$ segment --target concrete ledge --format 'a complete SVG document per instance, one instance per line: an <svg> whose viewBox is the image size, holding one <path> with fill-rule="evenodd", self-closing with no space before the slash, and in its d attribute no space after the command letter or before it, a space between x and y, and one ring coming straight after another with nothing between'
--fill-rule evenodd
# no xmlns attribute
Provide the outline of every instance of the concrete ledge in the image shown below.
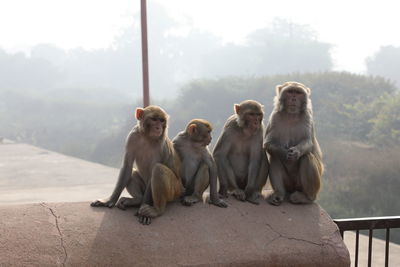
<svg viewBox="0 0 400 267"><path fill-rule="evenodd" d="M0 206L0 266L181 266L350 266L349 253L341 238L337 228L327 213L316 204L300 206L285 203L279 207L270 206L264 201L258 206L228 198L229 208L224 209L205 204L198 204L192 207L184 207L177 203L171 204L163 216L154 220L150 226L140 225L133 214L136 209L124 211L114 208L91 208L88 202L80 203L48 203L21 205Z"/></svg>

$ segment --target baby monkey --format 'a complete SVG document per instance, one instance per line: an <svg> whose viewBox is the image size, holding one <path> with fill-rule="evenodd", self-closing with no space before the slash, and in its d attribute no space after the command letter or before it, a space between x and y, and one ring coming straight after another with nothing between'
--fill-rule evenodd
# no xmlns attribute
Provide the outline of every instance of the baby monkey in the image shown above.
<svg viewBox="0 0 400 267"><path fill-rule="evenodd" d="M202 195L209 185L210 187L210 202L219 207L227 207L227 205L224 201L220 199L217 190L217 167L208 147L212 139L211 135L212 127L208 121L201 119L193 119L188 124L185 130L179 133L173 140L173 145L182 162L181 171L181 175L185 189L185 193L182 200L182 204L189 206L202 200Z"/></svg>

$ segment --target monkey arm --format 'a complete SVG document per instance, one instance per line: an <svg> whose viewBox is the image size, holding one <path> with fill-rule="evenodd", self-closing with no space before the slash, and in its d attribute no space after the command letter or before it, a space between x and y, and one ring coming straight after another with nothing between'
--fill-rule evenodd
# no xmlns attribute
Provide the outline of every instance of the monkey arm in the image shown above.
<svg viewBox="0 0 400 267"><path fill-rule="evenodd" d="M219 207L227 207L228 205L221 199L219 197L217 189L217 166L211 155L209 155L209 157L207 161L206 162L209 168L210 186L210 199L211 203Z"/></svg>
<svg viewBox="0 0 400 267"><path fill-rule="evenodd" d="M220 192L226 193L228 186L228 182L236 188L238 187L236 182L235 175L233 171L232 167L228 159L228 154L231 148L232 144L224 133L219 139L217 143L213 152L214 159L217 166L217 170L220 183Z"/></svg>
<svg viewBox="0 0 400 267"><path fill-rule="evenodd" d="M123 164L120 170L120 171L117 182L113 191L110 197L110 201L116 202L120 196L123 190L127 185L132 174L133 164L133 163L135 159L133 153L129 153L128 150L125 154Z"/></svg>
<svg viewBox="0 0 400 267"><path fill-rule="evenodd" d="M266 140L263 147L264 147L264 150L268 152L269 155L275 156L282 159L286 157L287 152L287 148L281 145L276 141L271 138L271 139L266 138Z"/></svg>
<svg viewBox="0 0 400 267"><path fill-rule="evenodd" d="M313 142L311 138L308 138L303 140L295 146L294 147L298 149L300 153L299 157L300 157L312 151L313 147Z"/></svg>
<svg viewBox="0 0 400 267"><path fill-rule="evenodd" d="M109 197L105 199L98 199L90 204L93 207L108 207L110 208L114 206L117 202L123 190L127 185L132 174L133 162L134 158L128 159L128 155L125 155L125 157L123 165L120 171L118 179L114 189L110 197Z"/></svg>
<svg viewBox="0 0 400 267"><path fill-rule="evenodd" d="M197 163L192 160L184 159L183 162L183 177L181 177L184 182L185 190L185 195L189 195L193 194L195 185L195 179L196 171L198 170L199 166Z"/></svg>
<svg viewBox="0 0 400 267"><path fill-rule="evenodd" d="M272 122L270 121L267 125L265 136L264 140L265 140L263 145L264 151L268 152L269 155L276 156L282 159L286 157L287 152L287 148L281 145L279 141L273 135L272 127Z"/></svg>
<svg viewBox="0 0 400 267"><path fill-rule="evenodd" d="M217 187L217 167L215 161L211 158L207 163L208 167L209 165L210 183L210 196L211 200L218 198Z"/></svg>
<svg viewBox="0 0 400 267"><path fill-rule="evenodd" d="M249 194L253 191L255 190L257 179L258 178L261 161L262 152L263 151L259 148L262 147L262 138L260 138L260 141L256 142L253 143L251 149L248 171L248 181L245 190L245 192Z"/></svg>

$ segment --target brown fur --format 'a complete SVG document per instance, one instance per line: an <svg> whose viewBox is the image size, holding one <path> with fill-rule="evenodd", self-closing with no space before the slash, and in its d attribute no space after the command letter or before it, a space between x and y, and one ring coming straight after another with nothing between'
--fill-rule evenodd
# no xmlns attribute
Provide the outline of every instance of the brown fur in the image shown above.
<svg viewBox="0 0 400 267"><path fill-rule="evenodd" d="M210 200L212 204L221 207L227 207L227 204L218 197L217 188L217 171L215 162L209 151L207 146L211 141L211 136L212 126L208 121L201 119L193 119L188 124L185 131L180 132L173 140L174 148L178 153L182 162L181 177L182 175L186 190L184 198L182 200L182 204L189 206L202 200L202 195L210 184Z"/></svg>
<svg viewBox="0 0 400 267"><path fill-rule="evenodd" d="M150 224L152 218L159 216L165 211L166 203L179 197L183 191L183 187L180 176L180 160L173 147L172 143L167 136L167 125L168 115L164 110L157 106L149 106L143 109L139 107L136 111L136 116L138 120L138 124L132 129L127 138L123 163L120 172L117 183L113 192L109 198L96 200L90 205L96 207L103 206L112 207L115 205L122 209L132 206L136 206L140 207L138 212L139 220L142 224ZM120 197L121 193L125 187L133 198ZM137 169L132 168L135 162Z"/></svg>
<svg viewBox="0 0 400 267"><path fill-rule="evenodd" d="M264 147L269 154L270 162L270 176L271 182L274 192L267 200L272 204L279 205L287 196L292 203L310 203L315 200L320 189L321 179L324 170L322 162L322 154L317 140L315 134L311 101L310 98L311 90L302 84L297 82L287 82L276 87L277 94L274 100L274 109L270 117L266 130ZM287 107L288 102L293 107Z"/></svg>
<svg viewBox="0 0 400 267"><path fill-rule="evenodd" d="M234 105L235 114L228 119L214 149L213 154L215 160L218 168L218 174L220 181L220 187L219 194L226 198L229 190L238 200L245 201L245 200L258 205L258 198L263 186L265 185L268 173L268 161L265 153L262 149L263 136L263 126L262 122L263 116L263 106L258 102L251 100L246 100L239 104Z"/></svg>

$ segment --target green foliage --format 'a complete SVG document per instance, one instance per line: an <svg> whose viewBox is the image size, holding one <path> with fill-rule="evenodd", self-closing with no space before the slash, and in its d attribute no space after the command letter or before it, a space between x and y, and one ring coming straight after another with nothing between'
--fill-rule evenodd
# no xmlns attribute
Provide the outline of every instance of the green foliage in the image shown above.
<svg viewBox="0 0 400 267"><path fill-rule="evenodd" d="M350 74L345 72L324 72L320 73L294 73L290 74L258 77L227 77L216 79L195 80L185 85L176 99L172 101L152 101L162 106L170 115L169 136L173 137L186 126L187 122L193 118L203 118L209 120L214 126L213 136L215 142L226 120L233 112L233 104L248 99L257 100L264 105L267 120L272 109L276 85L293 80L304 83L312 89L312 98L317 132L324 154L326 173L319 202L334 218L396 215L400 209L397 190L400 186L400 152L399 134L400 130L400 98L394 85L383 78ZM113 91L114 101L104 101L107 90L85 90L85 100L76 94L63 91L49 91L45 94L34 91L10 91L3 89L0 93L0 132L7 138L30 143L67 154L118 167L121 163L124 141L129 131L136 122L133 115L135 107L142 105L138 103L132 106L115 102L119 98L124 98L123 92ZM395 235L394 241L400 242L400 238ZM91 97L91 93L97 93L96 97Z"/></svg>
<svg viewBox="0 0 400 267"><path fill-rule="evenodd" d="M384 149L366 145L362 143L334 140L336 139L322 139L322 147L325 154L324 160L326 167L326 172L324 176L323 186L318 203L328 211L332 218L347 218L385 216L399 216L400 204L398 194L398 188L400 188L400 144ZM400 232L392 233L391 239L393 242L400 243Z"/></svg>
<svg viewBox="0 0 400 267"><path fill-rule="evenodd" d="M370 139L375 143L380 145L389 146L400 144L400 95L386 95L380 99L375 103L380 106L378 114L371 121L372 125L372 129L368 135Z"/></svg>
<svg viewBox="0 0 400 267"><path fill-rule="evenodd" d="M265 106L266 116L272 111L273 99L275 95L275 86L284 82L294 80L304 83L312 89L312 99L318 133L322 135L334 136L347 139L369 142L377 141L372 131L379 128L376 120L381 111L382 107L386 107L386 103L394 94L396 89L393 84L382 78L378 77L357 75L344 72L325 72L321 73L296 73L285 75L279 75L259 77L227 77L219 79L205 80L196 80L186 85L182 90L176 101L177 105L173 106L170 112L175 124L172 128L175 134L179 129L183 129L183 125L193 117L201 117L209 120L214 124L216 129L220 129L228 116L233 113L233 104L248 99L254 99L260 102ZM391 132L396 133L395 125L386 125L382 128L389 127ZM182 108L186 111L181 112Z"/></svg>

